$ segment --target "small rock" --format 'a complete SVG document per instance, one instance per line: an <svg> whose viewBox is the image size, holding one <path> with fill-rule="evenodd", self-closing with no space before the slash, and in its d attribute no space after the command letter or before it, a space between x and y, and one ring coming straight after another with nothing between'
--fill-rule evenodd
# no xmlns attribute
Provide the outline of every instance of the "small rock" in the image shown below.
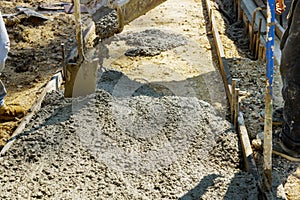
<svg viewBox="0 0 300 200"><path fill-rule="evenodd" d="M262 148L262 140L260 139L254 139L253 141L252 139L252 144L253 148L255 148L257 150L261 150Z"/></svg>

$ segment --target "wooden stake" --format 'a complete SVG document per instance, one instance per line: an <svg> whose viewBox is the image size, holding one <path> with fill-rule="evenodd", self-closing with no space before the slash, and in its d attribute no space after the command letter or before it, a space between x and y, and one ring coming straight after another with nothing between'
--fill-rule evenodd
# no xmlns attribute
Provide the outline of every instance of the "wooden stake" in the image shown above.
<svg viewBox="0 0 300 200"><path fill-rule="evenodd" d="M235 102L234 117L234 127L237 128L238 128L238 121L239 105L239 94L240 90L239 88L235 88L235 93L234 91L235 95Z"/></svg>
<svg viewBox="0 0 300 200"><path fill-rule="evenodd" d="M238 11L237 16L237 21L241 21L242 19L242 14L243 16L241 5L241 0L237 0L237 5L238 9L237 13Z"/></svg>
<svg viewBox="0 0 300 200"><path fill-rule="evenodd" d="M231 96L231 101L230 99L231 107L231 122L234 123L234 119L235 107L235 92L237 79L232 78L234 79L232 79Z"/></svg>
<svg viewBox="0 0 300 200"><path fill-rule="evenodd" d="M65 51L65 47L64 43L61 43L62 58L62 64L61 62L62 66L62 69L63 79L67 78L66 77L66 62Z"/></svg>

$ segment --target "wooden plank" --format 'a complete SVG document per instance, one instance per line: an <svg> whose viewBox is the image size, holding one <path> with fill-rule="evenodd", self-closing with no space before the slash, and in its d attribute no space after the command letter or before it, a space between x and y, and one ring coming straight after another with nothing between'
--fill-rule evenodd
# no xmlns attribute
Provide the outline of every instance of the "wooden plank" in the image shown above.
<svg viewBox="0 0 300 200"><path fill-rule="evenodd" d="M253 155L253 153L247 131L244 122L243 114L241 112L237 111L237 125L240 138L242 144L242 148L246 167L247 171L252 174L257 181L259 188L261 188L261 181L257 169ZM212 10L210 6L210 0L206 0L206 4L207 8L209 15L214 36L214 39L216 44L220 67L221 72L226 90L227 97L228 99L232 99L232 92L234 91L230 91L232 85L228 85L228 81L224 82L228 79L225 77L230 76L231 76L229 71L229 75L226 75L226 70L224 70L224 61L226 64L226 60L223 47L220 38ZM233 102L234 101L230 100L229 101L232 106Z"/></svg>
<svg viewBox="0 0 300 200"><path fill-rule="evenodd" d="M235 78L232 79L231 92L231 103L232 101L230 108L231 106L231 123L234 123L235 105L235 95L233 94L236 94L232 91L235 91L237 81L239 81Z"/></svg>
<svg viewBox="0 0 300 200"><path fill-rule="evenodd" d="M255 59L258 59L258 51L260 43L260 38L261 34L260 29L261 31L261 25L262 19L260 18L259 24L259 28L257 34L256 40L255 43L255 48L254 53Z"/></svg>
<svg viewBox="0 0 300 200"><path fill-rule="evenodd" d="M209 16L209 17L211 24L211 28L213 33L214 39L216 45L218 57L219 64L220 70L222 77L226 93L229 103L232 104L231 99L231 94L230 90L231 86L231 77L227 62L225 56L223 47L218 30L214 15L213 11L211 7L210 2L209 0L206 0L206 5Z"/></svg>
<svg viewBox="0 0 300 200"><path fill-rule="evenodd" d="M237 7L238 12L237 15L237 19L239 22L242 18L243 14L243 12L241 8L241 0L237 0L237 4L238 8Z"/></svg>
<svg viewBox="0 0 300 200"><path fill-rule="evenodd" d="M243 154L247 171L251 173L258 182L259 186L260 186L261 181L253 155L253 153L250 141L248 135L248 134L244 121L243 113L239 111L238 116L238 130L240 138L241 144L243 151L244 154Z"/></svg>
<svg viewBox="0 0 300 200"><path fill-rule="evenodd" d="M239 98L240 94L240 90L239 88L235 88L234 93L234 127L238 129L238 120L239 108L240 104L239 106L240 96Z"/></svg>

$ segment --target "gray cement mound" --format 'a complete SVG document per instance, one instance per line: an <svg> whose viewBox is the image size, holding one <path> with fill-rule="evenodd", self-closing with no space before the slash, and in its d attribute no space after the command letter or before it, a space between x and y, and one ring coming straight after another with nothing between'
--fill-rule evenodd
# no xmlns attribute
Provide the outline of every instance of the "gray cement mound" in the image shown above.
<svg viewBox="0 0 300 200"><path fill-rule="evenodd" d="M61 93L53 92L47 96L39 113L32 119L23 135L19 136L14 144L4 157L0 164L0 198L22 199L26 198L41 199L170 199L257 199L258 192L254 178L250 174L243 172L239 169L241 158L237 135L228 122L217 116L212 106L205 102L194 98L168 96L158 97L143 96L127 97L115 97L103 90L99 90L94 94L87 97L78 99L65 99Z"/></svg>
<svg viewBox="0 0 300 200"><path fill-rule="evenodd" d="M132 46L132 48L128 49L125 53L126 56L152 56L160 54L160 52L172 49L186 44L186 39L181 35L170 33L157 29L149 29L139 32L132 32L122 36L116 36L117 40L120 40L125 41L128 46Z"/></svg>
<svg viewBox="0 0 300 200"><path fill-rule="evenodd" d="M118 19L116 10L111 9L107 7L101 7L100 10L93 15L93 19L95 23L95 32L97 36L101 39L107 38L113 36L118 30ZM103 16L96 16L100 13L104 13Z"/></svg>

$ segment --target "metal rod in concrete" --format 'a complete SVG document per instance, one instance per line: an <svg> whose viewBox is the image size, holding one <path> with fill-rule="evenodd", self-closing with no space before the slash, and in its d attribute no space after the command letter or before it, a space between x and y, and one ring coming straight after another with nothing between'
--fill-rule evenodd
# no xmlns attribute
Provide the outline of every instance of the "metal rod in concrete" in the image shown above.
<svg viewBox="0 0 300 200"><path fill-rule="evenodd" d="M255 48L254 55L255 59L258 59L259 51L258 53L259 49L260 41L261 33L262 19L261 17L259 20L259 24L258 28L257 37Z"/></svg>

